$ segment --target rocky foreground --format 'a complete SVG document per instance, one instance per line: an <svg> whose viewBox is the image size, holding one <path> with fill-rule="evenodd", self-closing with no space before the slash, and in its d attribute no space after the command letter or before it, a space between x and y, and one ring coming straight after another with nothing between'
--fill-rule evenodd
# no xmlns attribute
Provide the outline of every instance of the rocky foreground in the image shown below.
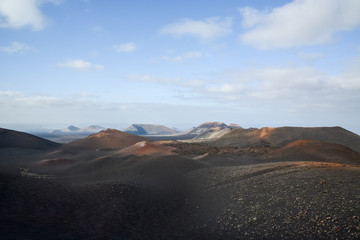
<svg viewBox="0 0 360 240"><path fill-rule="evenodd" d="M257 141L252 135L250 140L233 140L234 133L228 138L202 142L179 142L173 141L151 142L131 136L122 142L123 137L130 136L114 130L107 130L83 140L64 146L46 149L12 148L0 148L0 225L1 239L360 239L360 153L344 145L316 140L292 140L279 145L278 138L264 138ZM112 143L110 148L104 148L104 142ZM235 135L244 130L236 130Z"/></svg>

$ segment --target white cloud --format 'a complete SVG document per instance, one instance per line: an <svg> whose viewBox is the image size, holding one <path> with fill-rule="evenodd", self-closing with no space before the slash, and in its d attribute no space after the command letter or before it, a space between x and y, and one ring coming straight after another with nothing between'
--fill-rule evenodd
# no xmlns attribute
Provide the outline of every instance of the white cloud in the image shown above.
<svg viewBox="0 0 360 240"><path fill-rule="evenodd" d="M218 86L211 86L206 89L211 93L223 93L227 94L232 93L237 93L241 92L244 88L242 84L233 84L225 83L225 84Z"/></svg>
<svg viewBox="0 0 360 240"><path fill-rule="evenodd" d="M360 116L360 73L356 59L354 66L335 76L330 75L310 67L274 67L249 69L242 71L236 71L219 73L208 79L192 80L164 78L148 75L135 75L128 78L137 81L164 85L173 96L177 98L179 102L193 105L210 107L208 111L199 111L192 114L198 114L196 118L201 119L204 114L212 119L227 116L228 121L233 121L240 118L241 123L246 122L250 127L259 124L263 126L275 125L282 126L286 125L315 126L340 126L352 129L359 132L357 120ZM171 112L171 115L180 113L177 108ZM187 116L192 117L196 116L185 112Z"/></svg>
<svg viewBox="0 0 360 240"><path fill-rule="evenodd" d="M71 68L81 71L95 70L99 71L103 70L104 67L101 65L95 64L81 60L77 59L78 60L72 60L65 62L56 64L60 67L64 67Z"/></svg>
<svg viewBox="0 0 360 240"><path fill-rule="evenodd" d="M135 43L131 42L127 43L126 43L118 45L114 45L113 48L115 51L120 52L132 52L136 50L136 48L137 48Z"/></svg>
<svg viewBox="0 0 360 240"><path fill-rule="evenodd" d="M41 124L68 123L73 124L77 122L86 122L93 124L96 122L106 122L110 119L119 119L121 115L125 115L123 111L131 108L131 104L104 102L98 99L94 100L93 97L84 97L82 93L78 96L58 97L50 95L30 95L20 92L0 91L0 96L1 114L0 124L8 123L17 124Z"/></svg>
<svg viewBox="0 0 360 240"><path fill-rule="evenodd" d="M208 18L204 20L182 19L177 22L164 26L160 31L161 34L166 34L178 37L186 35L194 36L203 39L208 40L223 36L228 34L232 32L232 22L231 18L226 18L215 17L211 18Z"/></svg>
<svg viewBox="0 0 360 240"><path fill-rule="evenodd" d="M42 30L46 27L47 23L46 17L41 13L40 8L41 4L48 2L55 4L62 2L58 0L0 0L0 28L12 28L17 29L29 26L36 31Z"/></svg>
<svg viewBox="0 0 360 240"><path fill-rule="evenodd" d="M238 37L243 43L255 46L260 49L285 48L307 45L313 45L326 43L333 41L333 34L338 31L344 31L351 30L360 26L360 1L356 0L297 0L294 1L281 7L275 8L270 11L261 11L248 7L238 9L243 17L243 26L250 29Z"/></svg>
<svg viewBox="0 0 360 240"><path fill-rule="evenodd" d="M59 126L74 125L84 126L96 124L105 127L116 128L120 125L127 126L142 119L146 119L146 121L170 126L174 123L183 124L191 124L185 128L192 126L195 118L200 117L204 119L211 119L208 113L219 113L211 107L205 109L194 106L185 106L174 104L155 103L149 102L135 103L109 102L105 101L101 98L95 100L78 96L57 97L50 95L43 96L35 95L30 95L19 92L2 92L0 89L0 100L1 112L0 125L3 127L14 128L13 126L21 124L31 125L34 124L42 126L51 127L55 125ZM190 117L184 120L184 115L189 115Z"/></svg>
<svg viewBox="0 0 360 240"><path fill-rule="evenodd" d="M130 81L145 82L159 83L168 84L176 84L180 83L180 79L176 78L172 79L173 78L165 78L157 77L150 75L145 75L131 74L126 76L126 79Z"/></svg>
<svg viewBox="0 0 360 240"><path fill-rule="evenodd" d="M312 68L274 68L252 69L244 72L236 73L228 80L224 83L218 84L216 83L211 86L206 88L205 91L212 94L214 96L222 98L228 98L242 100L246 98L265 99L277 99L282 98L297 99L312 92L331 87L327 81L330 77Z"/></svg>
<svg viewBox="0 0 360 240"><path fill-rule="evenodd" d="M91 99L97 98L101 97L97 95L92 93L86 92L81 92L74 95L75 98L84 99Z"/></svg>
<svg viewBox="0 0 360 240"><path fill-rule="evenodd" d="M169 57L168 55L163 56L162 58L165 60L171 61L174 62L178 62L180 63L185 61L189 59L199 58L202 57L203 54L201 52L197 51L191 51L178 56L173 57Z"/></svg>
<svg viewBox="0 0 360 240"><path fill-rule="evenodd" d="M91 31L97 33L102 31L104 29L102 27L98 26L94 26L90 28Z"/></svg>
<svg viewBox="0 0 360 240"><path fill-rule="evenodd" d="M324 57L325 56L321 53L311 52L313 53L307 52L300 52L297 54L299 58L306 60L316 60Z"/></svg>
<svg viewBox="0 0 360 240"><path fill-rule="evenodd" d="M201 89L206 86L206 82L204 80L198 79L193 79L185 81L179 78L170 78L158 77L151 75L146 75L132 74L126 76L126 79L130 81L144 82L161 84L165 84L173 87L176 89L180 88L187 89L193 89L191 90L197 89Z"/></svg>
<svg viewBox="0 0 360 240"><path fill-rule="evenodd" d="M177 78L164 78L148 75L131 75L127 76L127 80L160 84L164 84L181 93L177 96L181 99L185 99L184 96L191 96L189 100L200 99L204 99L214 102L224 101L230 104L240 105L246 108L259 108L259 106L275 110L278 108L298 109L306 107L319 107L319 109L335 108L348 109L360 108L360 72L357 64L360 58L354 60L354 66L345 70L341 73L335 76L330 75L310 67L280 67L258 68L250 69L240 72L235 72L218 74L213 79L203 80L185 80Z"/></svg>
<svg viewBox="0 0 360 240"><path fill-rule="evenodd" d="M22 96L19 92L13 91L0 91L0 97L13 97Z"/></svg>
<svg viewBox="0 0 360 240"><path fill-rule="evenodd" d="M229 74L224 74L220 82L214 81L209 81L200 88L192 89L207 98L228 101L231 103L240 103L246 106L267 106L273 109L277 107L285 107L297 110L307 108L314 109L318 107L323 110L326 109L360 109L360 72L358 68L350 68L335 76L330 75L310 67L293 67L250 69L246 71Z"/></svg>
<svg viewBox="0 0 360 240"><path fill-rule="evenodd" d="M10 42L12 43L8 46L0 46L0 52L6 53L7 54L22 53L27 51L31 49L32 48L23 43L17 42Z"/></svg>
<svg viewBox="0 0 360 240"><path fill-rule="evenodd" d="M350 63L345 71L341 74L337 76L333 76L333 81L338 84L341 88L354 91L358 94L359 98L360 96L360 67L359 69L360 63L360 54L354 58Z"/></svg>

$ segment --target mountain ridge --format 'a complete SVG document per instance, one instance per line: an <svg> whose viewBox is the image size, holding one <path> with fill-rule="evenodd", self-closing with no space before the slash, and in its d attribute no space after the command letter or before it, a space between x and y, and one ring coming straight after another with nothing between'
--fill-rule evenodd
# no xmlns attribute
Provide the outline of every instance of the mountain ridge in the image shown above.
<svg viewBox="0 0 360 240"><path fill-rule="evenodd" d="M91 125L87 127L83 128L76 127L76 126L71 125L66 128L59 130L55 130L51 131L51 134L65 134L63 135L70 134L79 134L94 133L98 132L102 130L105 130L105 128L97 125Z"/></svg>
<svg viewBox="0 0 360 240"><path fill-rule="evenodd" d="M124 132L125 132L137 135L171 135L179 133L179 132L174 129L167 127L163 125L151 124L132 124L132 125L125 129Z"/></svg>
<svg viewBox="0 0 360 240"><path fill-rule="evenodd" d="M286 127L272 128L266 127L259 129L255 128L245 129L236 129L224 135L217 140L217 144L222 145L242 146L257 145L268 145L278 147L282 147L297 140L315 140L344 145L360 153L360 136L341 127L335 126L337 127Z"/></svg>

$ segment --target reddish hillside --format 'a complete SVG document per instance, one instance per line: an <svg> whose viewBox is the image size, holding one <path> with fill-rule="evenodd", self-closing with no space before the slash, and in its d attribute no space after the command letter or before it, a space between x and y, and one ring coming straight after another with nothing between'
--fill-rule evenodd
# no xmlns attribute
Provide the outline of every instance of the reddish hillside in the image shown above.
<svg viewBox="0 0 360 240"><path fill-rule="evenodd" d="M260 145L267 145L281 147L296 140L307 139L339 144L346 146L356 151L360 152L360 136L344 129L340 127L316 127L312 128L294 127L282 127L278 128L247 129L236 129L226 134L216 142L219 145L249 146Z"/></svg>
<svg viewBox="0 0 360 240"><path fill-rule="evenodd" d="M266 158L271 158L289 161L313 161L328 162L348 164L360 164L360 153L356 152L349 148L339 144L328 143L315 140L299 140L286 145L286 146L281 148L266 156Z"/></svg>
<svg viewBox="0 0 360 240"><path fill-rule="evenodd" d="M26 133L7 129L0 128L0 148L19 148L40 149L48 149L60 146L60 144Z"/></svg>
<svg viewBox="0 0 360 240"><path fill-rule="evenodd" d="M167 146L162 145L158 143L151 143L147 141L141 141L129 147L123 149L118 152L118 154L123 155L141 155L139 156L148 155L165 156L170 155L174 155L175 153L171 152L176 149L175 147Z"/></svg>
<svg viewBox="0 0 360 240"><path fill-rule="evenodd" d="M138 142L148 140L147 138L123 132L113 129L108 129L98 132L100 133L93 134L83 139L78 140L67 144L63 147L67 150L75 150L73 151L85 150L108 149L106 148L113 149L121 149L132 145Z"/></svg>

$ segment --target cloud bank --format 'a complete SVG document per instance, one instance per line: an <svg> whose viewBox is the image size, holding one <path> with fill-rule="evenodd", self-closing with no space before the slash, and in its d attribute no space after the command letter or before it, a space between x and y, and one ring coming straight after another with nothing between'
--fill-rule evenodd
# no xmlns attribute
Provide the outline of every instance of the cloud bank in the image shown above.
<svg viewBox="0 0 360 240"><path fill-rule="evenodd" d="M135 43L131 42L127 43L125 43L118 45L113 45L113 49L117 52L132 52L136 50L136 48L137 48Z"/></svg>
<svg viewBox="0 0 360 240"><path fill-rule="evenodd" d="M203 54L201 52L197 51L191 51L177 56L171 57L167 55L166 55L162 57L163 59L168 61L181 63L185 61L190 59L199 58L203 56Z"/></svg>
<svg viewBox="0 0 360 240"><path fill-rule="evenodd" d="M55 4L57 4L61 1L57 0L0 0L0 28L19 29L25 27L30 27L32 30L37 31L43 30L47 25L47 20L40 10L40 6L44 3L49 2Z"/></svg>
<svg viewBox="0 0 360 240"><path fill-rule="evenodd" d="M334 34L339 31L348 31L360 26L360 1L354 0L296 0L281 7L275 8L270 11L260 11L256 9L247 7L238 9L243 17L242 25L249 30L239 36L239 39L245 44L251 45L260 49L287 48L309 45L313 45L327 43L334 40Z"/></svg>
<svg viewBox="0 0 360 240"><path fill-rule="evenodd" d="M12 54L19 53L23 53L31 49L31 47L30 47L26 44L18 42L11 42L9 46L0 46L0 52L2 52L10 55Z"/></svg>
<svg viewBox="0 0 360 240"><path fill-rule="evenodd" d="M100 71L104 69L105 68L101 65L91 63L83 60L77 59L76 60L72 60L65 62L56 64L60 67L71 68L75 69L79 71L84 71L95 70Z"/></svg>
<svg viewBox="0 0 360 240"><path fill-rule="evenodd" d="M360 70L357 66L360 61L360 57L356 57L352 65L345 69L339 75L331 75L311 67L283 67L251 68L246 70L225 72L214 75L213 79L201 80L188 80L176 78L172 79L157 77L149 75L135 75L127 76L127 80L148 82L167 85L172 88L178 89L182 89L182 95L192 96L191 101L204 99L213 103L223 102L229 105L240 105L244 107L257 108L260 106L275 110L285 108L302 111L305 108L320 109L325 111L330 109L347 110L352 111L356 109L360 110Z"/></svg>
<svg viewBox="0 0 360 240"><path fill-rule="evenodd" d="M204 20L182 19L174 23L164 26L160 31L161 34L165 34L177 37L186 36L192 36L200 38L200 39L209 40L224 36L232 32L232 22L231 18L212 17L214 18L208 18Z"/></svg>

